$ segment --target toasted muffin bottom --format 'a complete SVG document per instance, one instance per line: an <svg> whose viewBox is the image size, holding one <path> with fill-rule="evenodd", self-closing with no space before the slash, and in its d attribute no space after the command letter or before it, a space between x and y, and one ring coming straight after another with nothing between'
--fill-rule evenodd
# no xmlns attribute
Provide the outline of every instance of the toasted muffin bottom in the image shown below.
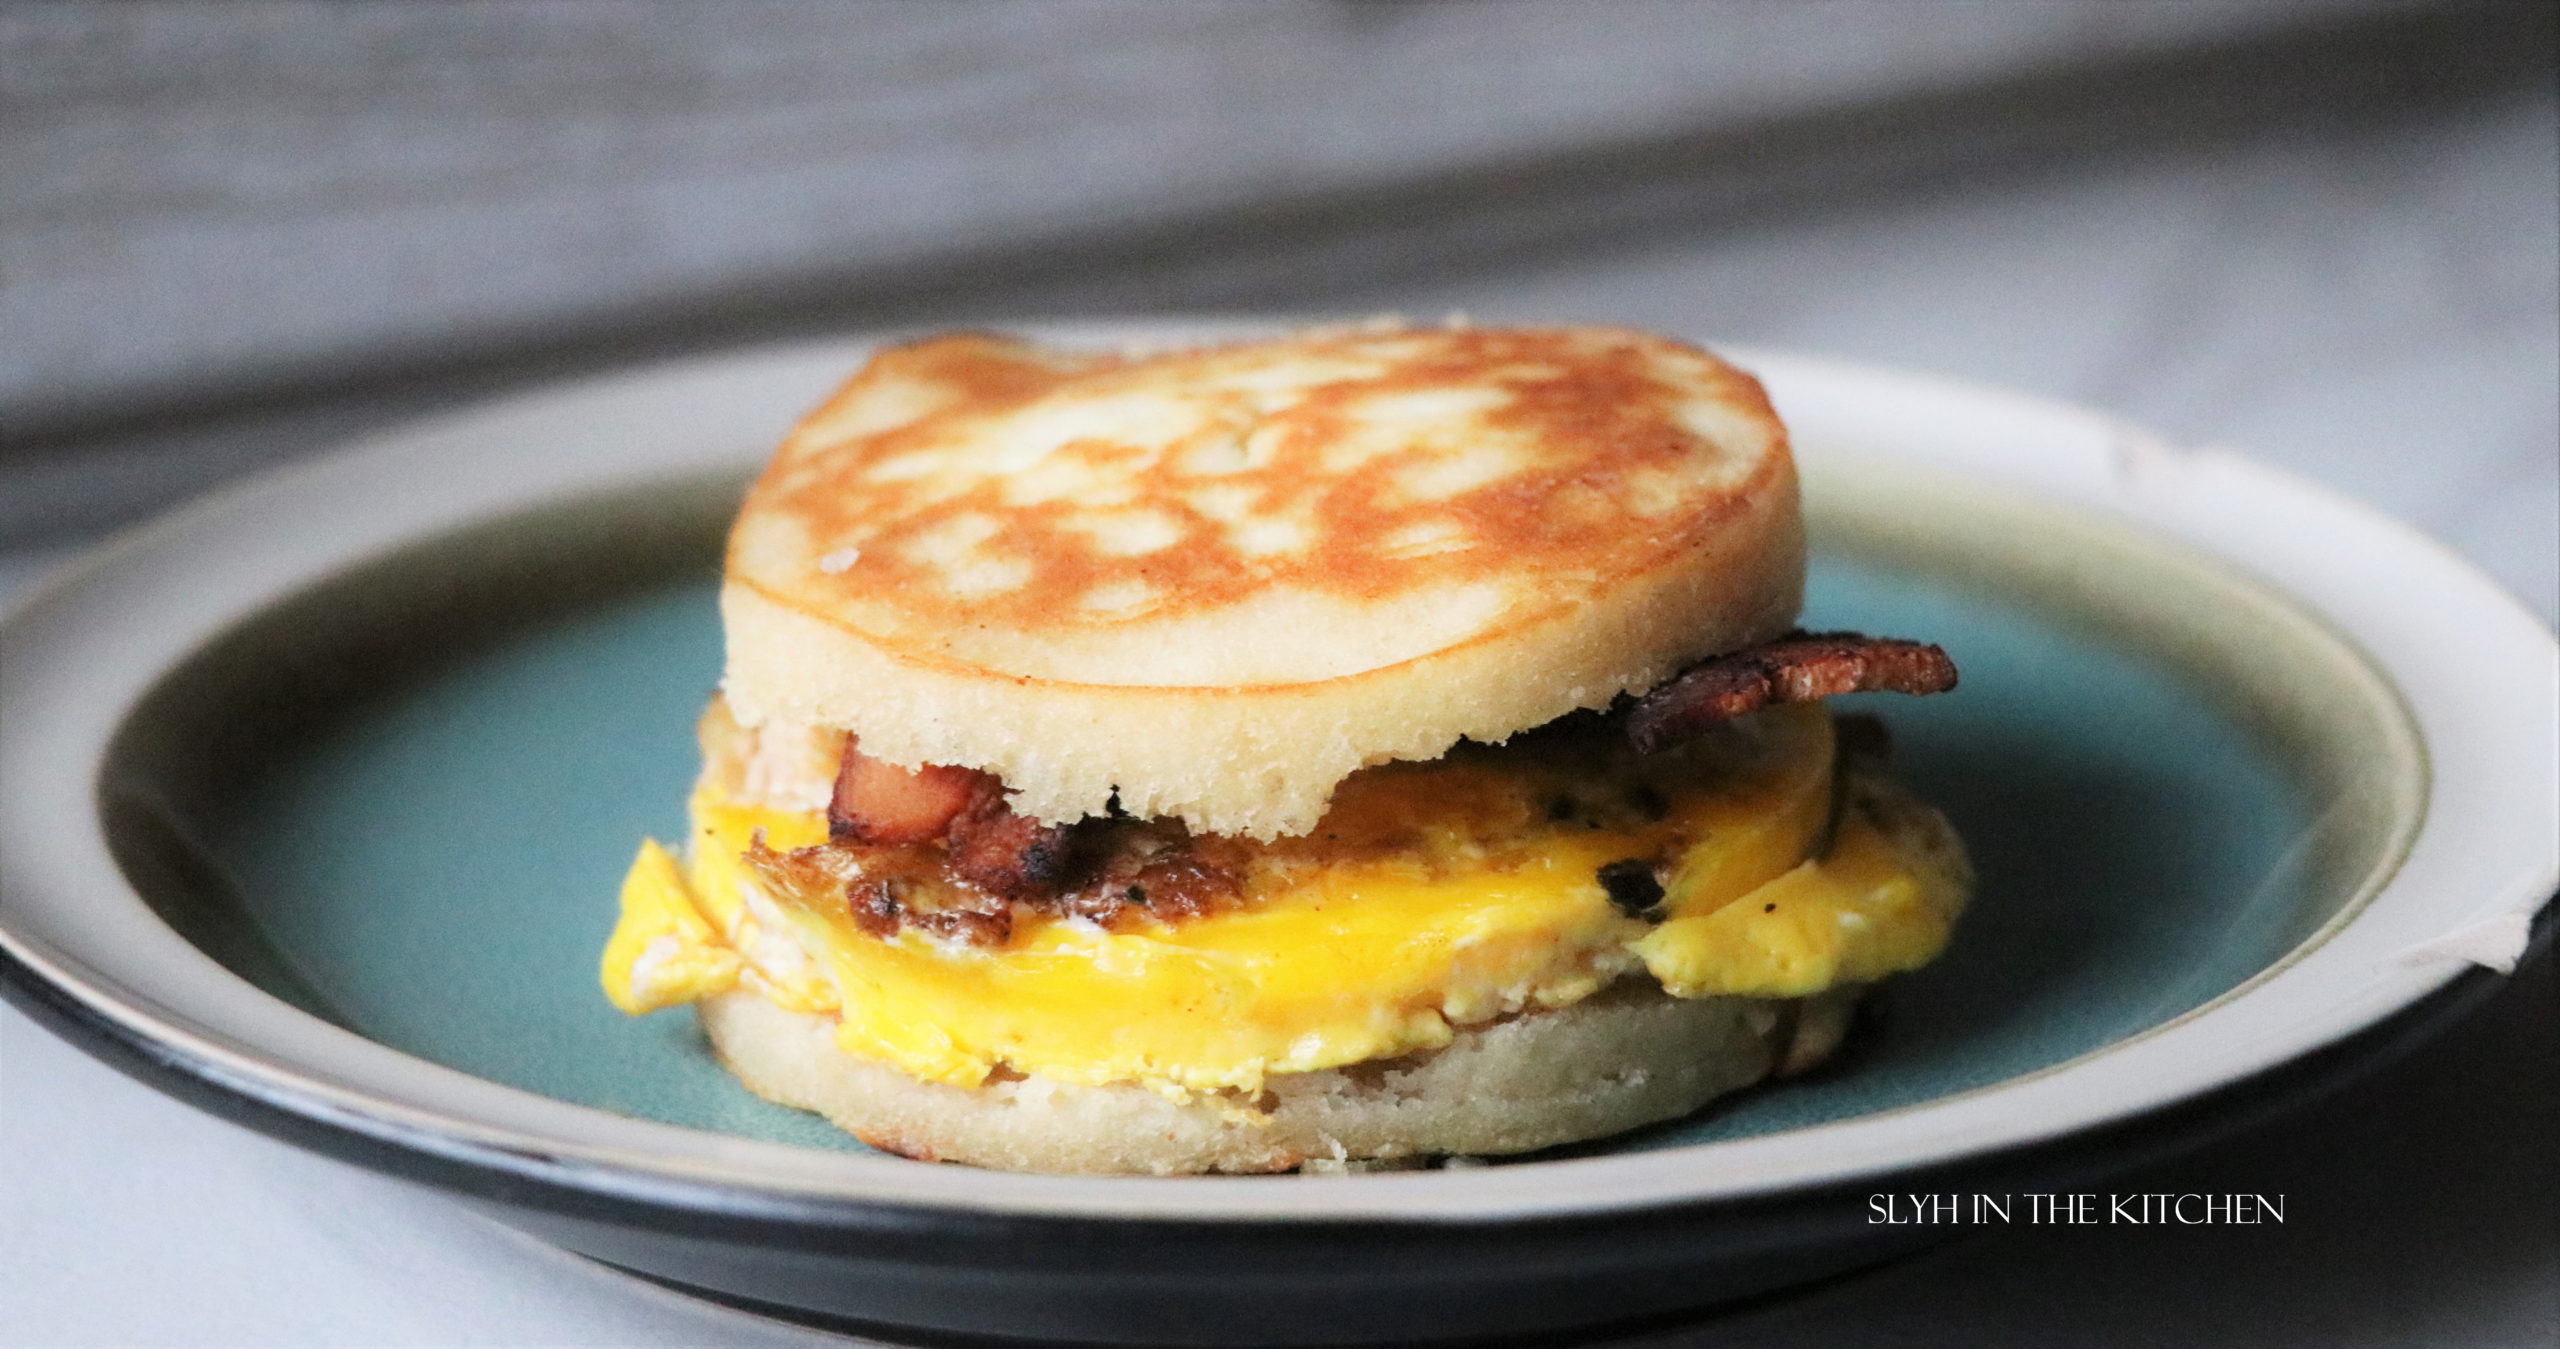
<svg viewBox="0 0 2560 1349"><path fill-rule="evenodd" d="M1713 1098L1776 1073L1800 1073L1836 1049L1864 986L1843 986L1804 999L1672 998L1644 979L1630 979L1581 1002L1463 1030L1441 1050L1318 1072L1275 1075L1254 1101L1201 1098L1184 1104L1137 1085L1080 1086L1028 1075L965 1088L928 1082L837 1048L832 1016L786 1010L751 992L732 991L701 1002L699 1013L716 1053L746 1086L775 1103L815 1111L877 1148L907 1156L1023 1171L1159 1174L1278 1172L1315 1164L1516 1153L1594 1138L1686 1114Z"/></svg>

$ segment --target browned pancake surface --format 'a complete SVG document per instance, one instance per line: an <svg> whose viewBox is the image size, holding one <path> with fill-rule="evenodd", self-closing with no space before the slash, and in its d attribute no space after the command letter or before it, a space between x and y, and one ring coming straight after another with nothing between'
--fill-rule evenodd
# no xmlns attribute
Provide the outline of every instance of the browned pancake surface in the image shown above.
<svg viewBox="0 0 2560 1349"><path fill-rule="evenodd" d="M868 635L907 649L982 658L1018 673L1110 683L1154 683L1145 668L1032 658L965 635L1166 626L1276 595L1303 596L1314 613L1384 613L1408 620L1408 642L1362 643L1362 663L1421 654L1530 607L1568 600L1694 544L1781 464L1750 431L1770 413L1749 377L1666 340L1607 329L1365 332L1146 357L1068 356L982 333L944 336L882 353L792 437L747 504L759 532L732 570L796 607L851 616ZM1270 652L1244 678L1320 678L1349 671L1313 653Z"/></svg>

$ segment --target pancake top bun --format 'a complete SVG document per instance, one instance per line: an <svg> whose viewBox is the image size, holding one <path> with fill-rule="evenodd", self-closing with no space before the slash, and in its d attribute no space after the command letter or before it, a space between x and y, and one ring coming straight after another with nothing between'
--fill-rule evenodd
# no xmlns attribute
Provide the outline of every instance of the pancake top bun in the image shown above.
<svg viewBox="0 0 2560 1349"><path fill-rule="evenodd" d="M1462 736L1489 741L1654 684L1684 662L1786 631L1799 605L1803 558L1794 473L1782 430L1757 382L1694 347L1622 329L1383 329L1365 326L1165 353L1069 352L978 333L945 336L884 350L791 434L749 494L731 540L723 602L728 641L727 696L740 719L848 728L877 757L988 769L1014 789L1014 810L1058 822L1108 810L1180 818L1196 830L1267 838L1311 828L1339 780L1368 763L1436 756Z"/></svg>

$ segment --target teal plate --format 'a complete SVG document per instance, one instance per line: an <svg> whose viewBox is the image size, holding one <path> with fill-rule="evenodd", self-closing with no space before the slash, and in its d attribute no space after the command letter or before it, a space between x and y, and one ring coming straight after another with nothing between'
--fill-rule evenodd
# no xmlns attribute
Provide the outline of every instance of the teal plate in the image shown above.
<svg viewBox="0 0 2560 1349"><path fill-rule="evenodd" d="M682 838L681 805L698 760L689 731L721 663L713 525L696 520L642 565L563 588L500 564L434 596L403 599L406 637L368 656L325 645L265 667L270 697L304 727L225 786L205 834L237 911L171 910L200 945L262 987L367 1038L483 1078L625 1114L791 1144L868 1151L816 1117L761 1102L711 1060L689 1008L626 1019L597 991L596 962L636 840ZM2145 1031L2236 987L2298 945L2339 903L2293 864L2315 814L2310 782L2209 676L2139 647L2104 612L1909 568L1857 546L1856 523L1838 513L1812 575L1808 624L1924 637L1945 644L1962 665L1962 689L1941 699L1874 699L1896 732L1901 774L1952 817L1980 865L1980 894L1944 960L1893 983L1843 1059L1814 1078L1748 1093L1686 1120L1576 1151L1663 1147L1755 1135L1910 1105L2037 1071ZM315 686L353 660L376 672L352 698Z"/></svg>
<svg viewBox="0 0 2560 1349"><path fill-rule="evenodd" d="M1886 984L1834 1064L1657 1128L1509 1165L1359 1176L1148 1178L1005 1174L889 1158L734 1086L683 1011L625 1019L596 986L621 874L642 836L675 837L695 757L690 728L720 665L714 565L743 472L867 347L834 339L649 367L461 412L205 501L88 559L0 621L0 992L103 1060L199 1106L321 1152L435 1187L572 1251L721 1297L911 1333L1196 1343L1412 1340L1571 1326L1766 1293L1952 1235L1869 1223L1870 1190L2058 1191L2283 1107L2415 1042L2484 995L2552 891L2559 652L2542 626L2428 541L2315 487L2233 457L2173 450L2094 413L1926 378L1761 352L1751 358L1794 430L1816 556L1806 621L1942 641L1965 670L1952 696L1874 702L1894 726L1901 775L1954 818L1982 872L1979 893L1943 960ZM1164 340L1175 328L1131 323L1044 330L1063 343Z"/></svg>

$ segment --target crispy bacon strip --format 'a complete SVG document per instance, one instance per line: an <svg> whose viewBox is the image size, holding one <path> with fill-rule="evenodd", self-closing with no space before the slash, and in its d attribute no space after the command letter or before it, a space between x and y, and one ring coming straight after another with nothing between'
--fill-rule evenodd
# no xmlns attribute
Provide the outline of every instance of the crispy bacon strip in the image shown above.
<svg viewBox="0 0 2560 1349"><path fill-rule="evenodd" d="M827 813L831 836L835 841L886 846L919 843L940 838L976 798L1001 791L991 774L934 764L911 770L865 755L848 736Z"/></svg>
<svg viewBox="0 0 2560 1349"><path fill-rule="evenodd" d="M768 848L759 833L740 859L769 889L794 895L814 907L839 898L858 930L885 940L906 925L971 944L1000 944L1010 932L1013 914L1009 900L969 890L920 884L911 859L899 859L896 854L829 843L780 853Z"/></svg>
<svg viewBox="0 0 2560 1349"><path fill-rule="evenodd" d="M1057 901L1057 911L1108 925L1130 909L1141 909L1164 921L1177 922L1212 912L1237 895L1250 860L1250 849L1234 840L1194 836L1179 822L1123 820L1092 821L1079 839L1077 883Z"/></svg>
<svg viewBox="0 0 2560 1349"><path fill-rule="evenodd" d="M866 755L848 738L828 812L831 839L839 843L888 847L943 842L953 876L990 895L1005 901L1035 901L1056 896L1077 860L1072 827L1046 824L1011 811L999 779L983 771L936 765L909 770ZM874 910L887 902L874 897Z"/></svg>
<svg viewBox="0 0 2560 1349"><path fill-rule="evenodd" d="M1926 694L1952 690L1958 680L1955 665L1940 646L1846 632L1808 633L1799 630L1761 645L1701 660L1638 700L1627 716L1627 733L1638 750L1648 753L1686 741L1709 726L1774 703L1799 702L1850 692L1881 691Z"/></svg>
<svg viewBox="0 0 2560 1349"><path fill-rule="evenodd" d="M1047 824L1011 811L999 790L979 796L952 822L947 837L950 870L959 878L983 891L1006 900L1032 902L1055 897L1067 882L1076 860L1074 827Z"/></svg>

